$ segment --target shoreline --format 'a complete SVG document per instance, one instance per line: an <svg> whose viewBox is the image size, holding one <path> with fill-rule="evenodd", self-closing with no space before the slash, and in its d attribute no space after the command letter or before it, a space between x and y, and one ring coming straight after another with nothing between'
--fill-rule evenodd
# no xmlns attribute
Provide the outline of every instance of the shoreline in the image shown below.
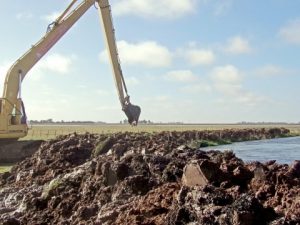
<svg viewBox="0 0 300 225"><path fill-rule="evenodd" d="M210 224L217 222L224 225L237 224L245 224L245 217L247 224L281 224L284 220L296 225L300 220L300 212L298 195L300 186L300 160L290 165L277 164L274 160L262 163L257 161L249 163L245 162L229 151L205 151L187 146L187 141L198 139L208 139L216 141L228 138L235 141L263 137L274 138L289 133L287 129L265 130L230 130L213 132L209 131L165 132L150 135L146 133L120 133L109 135L99 135L86 133L82 135L74 134L59 137L53 140L45 142L35 154L14 166L11 171L0 175L0 223L13 221L17 224L40 224L44 221L53 224L61 224L67 221L71 224L94 224L139 225L141 220L146 224L200 224L205 221ZM22 202L12 196L22 196Z"/></svg>
<svg viewBox="0 0 300 225"><path fill-rule="evenodd" d="M273 138L262 138L246 140L237 141L223 140L218 141L202 140L196 140L192 143L188 144L190 145L188 146L201 148L208 147L215 147L224 145L228 145L236 143L245 142L258 141L275 139L290 138L295 137L299 137L300 135L300 134L294 134L290 133L290 134L277 137Z"/></svg>

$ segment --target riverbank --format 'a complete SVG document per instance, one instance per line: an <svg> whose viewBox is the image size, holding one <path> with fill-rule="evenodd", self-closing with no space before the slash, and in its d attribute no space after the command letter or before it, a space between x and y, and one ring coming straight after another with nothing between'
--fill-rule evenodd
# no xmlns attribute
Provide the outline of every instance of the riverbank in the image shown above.
<svg viewBox="0 0 300 225"><path fill-rule="evenodd" d="M190 224L255 225L275 225L300 223L299 191L300 185L300 162L296 161L289 166L278 164L274 161L245 163L229 151L204 151L187 146L187 141L203 139L216 140L230 137L234 140L241 140L241 136L250 139L261 133L261 137L276 137L288 131L282 130L221 131L217 133L209 132L166 132L149 135L148 133L120 133L111 135L75 134L61 137L44 143L35 154L13 167L11 171L0 175L0 223L5 224L108 224L123 225L154 224L161 225Z"/></svg>
<svg viewBox="0 0 300 225"><path fill-rule="evenodd" d="M195 130L195 131L214 130L214 131L228 129L259 129L263 128L267 129L284 127L290 130L290 133L296 133L300 134L300 124L274 124L258 123L256 124L146 124L140 124L135 127L123 124L117 124L95 125L80 125L76 126L60 125L34 125L30 128L28 135L22 140L45 140L54 139L60 135L67 135L73 133L82 134L86 133L109 134L123 132L132 132L136 133L145 132L149 133L166 132L176 131L179 132Z"/></svg>
<svg viewBox="0 0 300 225"><path fill-rule="evenodd" d="M113 134L104 134L101 136L106 136L123 135L130 134L139 137L149 136L155 139L162 137L167 137L168 139L179 138L181 144L186 144L192 147L197 148L211 146L216 146L222 144L229 144L233 142L237 142L253 140L269 139L282 137L293 136L289 129L283 128L252 128L250 129L234 129L212 130L208 130L196 131L198 130L178 132L176 131L166 132L168 131L163 132L151 133L145 132L135 133L125 132ZM4 163L15 163L20 161L32 155L37 151L42 142L43 141L21 141L5 146L0 146L0 165Z"/></svg>
<svg viewBox="0 0 300 225"><path fill-rule="evenodd" d="M179 139L181 144L186 144L191 147L196 148L211 146L215 146L233 143L234 142L238 142L254 140L270 139L282 137L286 137L295 135L295 133L291 133L289 129L283 128L253 128L249 129L232 129L214 130L210 130L196 131L198 130L178 132L177 131L165 132L149 133L145 132L135 133L124 132L115 134L103 134L102 136L109 136L129 134L139 137L149 136L155 139L162 137L167 137L168 139L177 138ZM6 146L0 146L0 165L10 163L15 163L20 161L34 154L38 149L42 142L40 141L20 141L15 144L11 144ZM8 170L10 168L3 167L0 173Z"/></svg>
<svg viewBox="0 0 300 225"><path fill-rule="evenodd" d="M197 148L206 147L213 147L221 145L228 145L233 143L240 142L260 140L279 138L295 137L300 135L299 133L292 132L288 129L284 128L258 128L254 129L227 129L219 131L210 131L210 135L206 137L205 136L199 139L191 140L188 144L189 146Z"/></svg>
<svg viewBox="0 0 300 225"><path fill-rule="evenodd" d="M277 163L284 164L288 164L292 163L296 159L300 159L300 136L295 137L279 138L252 141L240 142L236 142L232 144L201 148L206 151L213 150L218 150L223 151L230 150L234 152L238 157L247 162L251 162L256 161L265 162L271 160L276 160Z"/></svg>

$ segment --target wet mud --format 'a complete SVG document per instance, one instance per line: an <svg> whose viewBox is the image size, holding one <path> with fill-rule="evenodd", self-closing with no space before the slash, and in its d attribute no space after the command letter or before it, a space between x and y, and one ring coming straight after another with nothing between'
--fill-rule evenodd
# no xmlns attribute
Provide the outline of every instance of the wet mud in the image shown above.
<svg viewBox="0 0 300 225"><path fill-rule="evenodd" d="M221 225L225 224L244 225L266 224L271 225L292 225L300 224L300 161L295 161L290 165L278 164L274 161L245 163L229 151L204 151L188 144L194 140L213 140L224 139L234 141L249 139L271 138L288 134L288 129L260 129L209 131L166 132L153 134L143 133L120 133L109 135L86 134L82 135L73 134L43 143L35 154L14 166L11 171L0 175L0 224L10 225L19 224L93 224L97 225L120 224L162 224L173 225L188 224Z"/></svg>

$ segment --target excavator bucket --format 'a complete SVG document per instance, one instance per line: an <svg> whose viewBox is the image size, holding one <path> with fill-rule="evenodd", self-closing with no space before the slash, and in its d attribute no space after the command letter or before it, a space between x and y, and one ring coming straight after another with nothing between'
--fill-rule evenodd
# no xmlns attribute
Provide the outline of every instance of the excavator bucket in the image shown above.
<svg viewBox="0 0 300 225"><path fill-rule="evenodd" d="M128 119L129 124L134 125L132 126L136 126L138 123L139 117L141 112L141 108L138 106L134 105L133 106L130 102L123 110L125 113Z"/></svg>

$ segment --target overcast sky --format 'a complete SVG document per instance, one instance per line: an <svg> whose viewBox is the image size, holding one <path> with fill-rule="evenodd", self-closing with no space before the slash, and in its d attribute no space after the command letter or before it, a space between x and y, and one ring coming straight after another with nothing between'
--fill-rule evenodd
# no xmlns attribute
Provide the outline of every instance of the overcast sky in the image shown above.
<svg viewBox="0 0 300 225"><path fill-rule="evenodd" d="M111 0L112 11L122 68L133 104L141 105L142 111L141 119L166 122L175 121L209 123L251 121L275 121L300 122L300 0L289 1L285 0L158 0ZM125 119L119 103L103 39L103 34L96 8L92 7L60 41L27 75L23 83L22 96L25 103L29 119L84 120L115 122ZM48 24L53 21L68 4L67 0L20 1L14 0L1 0L0 17L0 88L2 92L4 78L10 65L44 35Z"/></svg>

